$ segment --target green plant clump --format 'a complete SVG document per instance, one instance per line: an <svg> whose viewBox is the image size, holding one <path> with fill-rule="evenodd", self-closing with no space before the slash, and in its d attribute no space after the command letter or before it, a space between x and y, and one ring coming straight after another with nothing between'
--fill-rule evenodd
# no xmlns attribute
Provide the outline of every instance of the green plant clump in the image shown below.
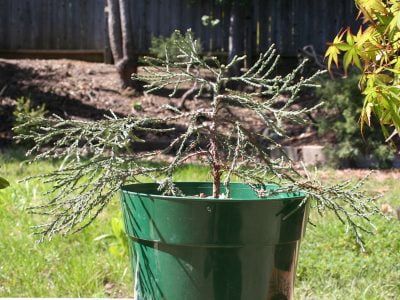
<svg viewBox="0 0 400 300"><path fill-rule="evenodd" d="M153 36L151 40L151 45L149 49L150 55L156 58L161 59L165 58L166 49L168 49L168 53L170 61L179 61L181 53L177 45L182 43L186 39L190 38L193 39L194 35L192 31L187 31L184 36L175 30L169 37L165 37L161 36L157 37ZM201 43L200 39L196 39L196 50L199 54L202 50Z"/></svg>
<svg viewBox="0 0 400 300"><path fill-rule="evenodd" d="M34 107L30 99L25 97L21 97L16 100L16 103L15 108L13 114L13 115L15 119L15 126L13 131L17 134L23 133L24 132L19 132L16 128L24 122L24 120L29 119L41 118L45 116L47 114L47 110L46 109L45 104L43 104L39 106Z"/></svg>
<svg viewBox="0 0 400 300"><path fill-rule="evenodd" d="M334 145L326 145L325 150L329 163L334 167L356 167L360 166L362 160L366 161L370 161L370 167L381 168L387 168L391 166L395 152L394 148L384 143L384 136L382 132L375 128L378 126L364 127L362 131L355 125L360 119L363 106L363 96L358 88L358 83L360 79L360 75L351 74L347 78L334 80L326 79L321 81L322 85L322 89L317 89L317 96L326 103L323 107L324 117L318 118L318 126L319 134L333 134L334 141ZM378 123L373 117L371 121L376 121L376 126Z"/></svg>
<svg viewBox="0 0 400 300"><path fill-rule="evenodd" d="M118 217L113 217L111 220L111 224L112 234L104 234L99 236L94 239L95 241L99 241L107 239L111 239L113 241L109 245L109 253L117 257L124 258L128 255L129 249L128 242L128 238L125 232L121 213Z"/></svg>

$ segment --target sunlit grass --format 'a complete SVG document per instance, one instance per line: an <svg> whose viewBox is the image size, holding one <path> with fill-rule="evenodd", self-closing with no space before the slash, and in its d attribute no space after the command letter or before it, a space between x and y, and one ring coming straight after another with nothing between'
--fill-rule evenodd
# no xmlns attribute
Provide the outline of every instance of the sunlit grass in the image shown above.
<svg viewBox="0 0 400 300"><path fill-rule="evenodd" d="M87 230L75 235L64 237L56 237L53 241L40 244L36 244L37 236L33 235L30 226L38 224L39 218L27 213L26 208L33 204L37 204L39 197L46 189L46 185L39 181L18 183L23 177L48 171L54 168L55 164L48 162L37 163L30 165L23 164L18 160L14 160L9 153L0 157L0 173L6 177L11 183L10 187L0 192L0 297L89 297L132 296L132 280L130 270L126 270L129 261L110 255L107 245L103 242L94 242L95 237L110 231L109 221L112 216L117 216L119 211L119 204L116 198L101 217Z"/></svg>

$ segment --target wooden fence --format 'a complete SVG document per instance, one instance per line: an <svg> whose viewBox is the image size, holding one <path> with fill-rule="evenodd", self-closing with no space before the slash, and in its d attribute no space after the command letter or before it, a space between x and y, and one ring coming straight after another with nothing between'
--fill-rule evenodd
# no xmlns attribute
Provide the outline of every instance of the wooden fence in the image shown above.
<svg viewBox="0 0 400 300"><path fill-rule="evenodd" d="M84 51L103 52L106 46L106 26L104 10L104 0L0 0L0 52L15 52L27 50L60 52L71 51ZM353 0L253 0L252 7L246 18L243 40L247 47L254 54L274 43L284 56L295 56L299 48L312 44L319 53L324 52L327 41L331 40L339 29L350 24L357 26L355 21L356 11ZM131 0L130 4L137 52L148 52L152 36L168 36L174 29L185 30L191 28L201 40L205 51L226 51L228 46L229 10L215 5L213 0L196 1L192 5L189 0ZM202 15L210 15L221 20L220 24L214 28L204 27L201 23Z"/></svg>

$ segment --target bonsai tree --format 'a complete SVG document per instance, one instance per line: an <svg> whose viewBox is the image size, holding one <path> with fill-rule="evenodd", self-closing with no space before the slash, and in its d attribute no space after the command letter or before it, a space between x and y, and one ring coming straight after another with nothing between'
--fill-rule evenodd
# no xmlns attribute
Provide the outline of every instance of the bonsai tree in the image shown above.
<svg viewBox="0 0 400 300"><path fill-rule="evenodd" d="M166 116L128 116L120 119L112 113L101 121L68 120L55 116L48 118L40 117L28 119L19 127L21 134L17 136L18 141L34 140L35 146L26 153L34 156L33 160L48 158L64 158L61 167L51 173L38 176L41 180L52 183L53 187L48 193L50 198L42 205L31 208L34 212L47 215L50 221L36 227L41 239L50 238L56 233L64 234L81 230L90 224L106 206L112 197L123 185L148 180L158 183L159 189L164 194L178 196L182 194L173 181L174 172L181 166L194 158L210 167L213 186L212 198L230 198L229 188L231 180L235 178L253 187L261 197L270 193L303 191L307 195L302 204L310 199L320 213L330 209L352 231L358 243L363 244L362 233L371 231L369 216L379 212L373 199L358 189L362 182L352 183L348 181L335 184L323 184L305 170L300 172L286 155L281 146L274 138L254 131L244 117L257 119L275 135L285 137L284 122L305 123L304 114L316 107L299 109L293 107L301 89L315 86L312 82L319 72L309 78L300 77L299 72L304 63L286 76L273 76L279 57L273 47L261 55L253 66L241 75L230 75L229 71L233 65L238 64L246 58L235 56L228 64L222 64L215 57L206 58L197 53L198 45L188 33L175 41L180 53L179 60L170 60L167 48L165 58L146 58L148 64L140 74L134 74L132 79L146 82L147 94L162 89L169 89L171 98L181 86L198 84L197 98L207 91L213 95L208 106L198 107L186 113L171 105L164 105ZM135 146L163 135L171 136L171 143L163 149L143 152L135 151ZM160 165L147 162L155 160L162 154L174 153L172 161ZM280 187L272 192L263 189L263 183L276 183ZM280 153L280 159L273 159L270 155L272 151ZM226 186L226 193L221 194L221 186ZM185 124L184 130L176 124ZM252 90L243 93L244 87ZM192 70L202 69L201 74Z"/></svg>
<svg viewBox="0 0 400 300"><path fill-rule="evenodd" d="M351 64L355 66L363 73L360 82L360 87L364 96L364 104L361 117L361 124L371 124L371 114L375 113L379 120L385 135L391 138L400 132L400 91L398 87L400 82L400 62L398 53L400 48L400 3L396 1L368 0L354 0L359 10L359 17L362 17L364 25L356 34L351 32L350 28L339 32L329 47L325 55L328 59L328 69L331 69L332 61L338 66L340 57L343 53L343 66L346 72ZM389 131L390 127L394 127L391 132Z"/></svg>

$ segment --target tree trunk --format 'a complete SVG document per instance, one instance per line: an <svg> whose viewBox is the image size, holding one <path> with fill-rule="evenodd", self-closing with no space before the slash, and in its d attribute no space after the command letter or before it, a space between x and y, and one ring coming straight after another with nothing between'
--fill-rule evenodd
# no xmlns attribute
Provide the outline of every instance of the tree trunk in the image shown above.
<svg viewBox="0 0 400 300"><path fill-rule="evenodd" d="M133 86L133 81L131 80L131 76L133 73L137 73L137 61L138 59L134 52L134 46L132 28L130 20L130 16L129 9L128 0L119 0L120 12L121 26L122 42L123 58L117 64L117 69L124 87Z"/></svg>
<svg viewBox="0 0 400 300"><path fill-rule="evenodd" d="M231 61L234 57L236 55L240 56L244 54L244 34L243 36L244 28L244 7L240 4L240 0L233 0L231 7L230 15L229 34L229 47L228 60ZM232 75L239 75L242 66L242 62L233 66L230 71Z"/></svg>
<svg viewBox="0 0 400 300"><path fill-rule="evenodd" d="M107 19L109 34L110 46L114 61L117 62L122 59L123 55L122 45L121 24L119 4L119 0L107 0L108 12L108 21Z"/></svg>
<svg viewBox="0 0 400 300"><path fill-rule="evenodd" d="M104 34L105 36L103 53L104 57L104 63L109 64L113 64L113 57L111 47L109 31L109 26L108 21L109 23L109 17L108 4L106 4L105 7L105 15Z"/></svg>
<svg viewBox="0 0 400 300"><path fill-rule="evenodd" d="M110 41L110 45L112 52L115 65L120 78L121 84L123 88L129 87L138 88L137 84L131 80L132 73L136 73L138 60L137 56L134 52L134 46L131 22L130 20L129 5L129 0L108 0L108 22Z"/></svg>

